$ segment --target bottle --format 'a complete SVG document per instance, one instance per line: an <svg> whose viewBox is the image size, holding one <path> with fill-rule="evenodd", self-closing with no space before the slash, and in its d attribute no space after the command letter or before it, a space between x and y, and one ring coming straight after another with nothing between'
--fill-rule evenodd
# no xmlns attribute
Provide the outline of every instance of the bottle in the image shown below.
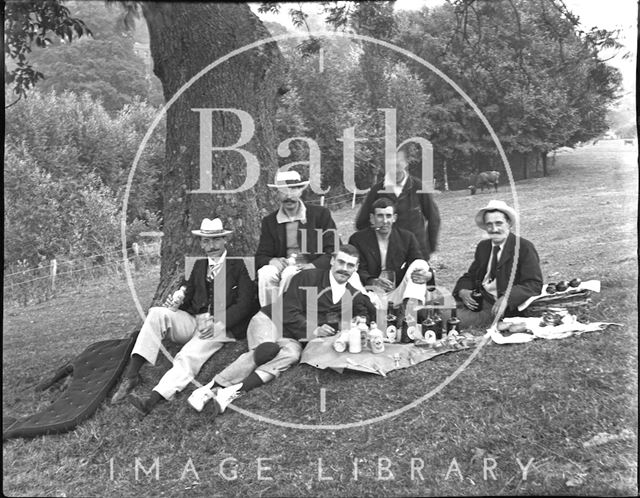
<svg viewBox="0 0 640 498"><path fill-rule="evenodd" d="M406 326L407 324L406 333L408 341L406 342L412 342L418 339L421 339L422 337L421 331L416 319L416 316L409 314L406 319Z"/></svg>
<svg viewBox="0 0 640 498"><path fill-rule="evenodd" d="M472 292L471 296L474 301L478 304L477 308L472 311L478 312L482 308L482 304L483 298L481 291L480 292L481 282L477 280L475 288Z"/></svg>
<svg viewBox="0 0 640 498"><path fill-rule="evenodd" d="M361 330L354 324L351 328L348 333L349 334L348 339L348 347L350 353L361 353L362 349Z"/></svg>
<svg viewBox="0 0 640 498"><path fill-rule="evenodd" d="M456 313L456 309L454 308L451 312L451 316L447 322L447 334L451 334L453 330L454 332L455 330L455 335L459 334L457 328L459 328L460 321L457 317Z"/></svg>
<svg viewBox="0 0 640 498"><path fill-rule="evenodd" d="M437 339L441 339L443 335L443 323L441 315L437 312L435 312L433 317L434 325L434 330Z"/></svg>
<svg viewBox="0 0 640 498"><path fill-rule="evenodd" d="M384 352L384 345L383 334L381 330L377 326L376 322L371 322L369 333L369 342L372 352L377 354Z"/></svg>
<svg viewBox="0 0 640 498"><path fill-rule="evenodd" d="M385 338L387 342L396 342L396 328L395 323L396 319L395 315L389 314L387 317L387 323L386 336Z"/></svg>
<svg viewBox="0 0 640 498"><path fill-rule="evenodd" d="M172 302L169 307L173 312L177 311L184 300L186 295L186 286L181 286L172 296Z"/></svg>
<svg viewBox="0 0 640 498"><path fill-rule="evenodd" d="M429 344L433 344L437 339L435 331L435 322L431 316L429 315L422 323L423 332L424 338Z"/></svg>
<svg viewBox="0 0 640 498"><path fill-rule="evenodd" d="M360 331L361 343L361 349L365 349L368 344L368 337L369 329L366 323L366 319L362 317L357 317L357 326Z"/></svg>
<svg viewBox="0 0 640 498"><path fill-rule="evenodd" d="M348 331L342 331L337 335L333 344L333 347L335 351L340 353L346 351L349 340Z"/></svg>

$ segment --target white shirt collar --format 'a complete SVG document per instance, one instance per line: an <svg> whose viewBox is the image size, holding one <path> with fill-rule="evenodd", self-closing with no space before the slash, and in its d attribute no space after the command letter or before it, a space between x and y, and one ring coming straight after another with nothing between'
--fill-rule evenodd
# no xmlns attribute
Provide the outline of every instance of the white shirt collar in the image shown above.
<svg viewBox="0 0 640 498"><path fill-rule="evenodd" d="M279 224L296 221L299 221L304 224L306 223L306 208L305 203L299 200L298 208L293 216L290 217L288 214L287 215L281 205L276 215L276 220Z"/></svg>
<svg viewBox="0 0 640 498"><path fill-rule="evenodd" d="M225 261L227 254L226 248L225 250L220 257L208 257L208 265L211 266L221 266L224 261Z"/></svg>
<svg viewBox="0 0 640 498"><path fill-rule="evenodd" d="M347 282L343 284L338 283L335 279L331 271L329 271L329 278L331 287L332 295L332 300L333 304L337 304L342 298L346 292L346 288Z"/></svg>
<svg viewBox="0 0 640 498"><path fill-rule="evenodd" d="M388 178L386 175L384 182L385 190L390 190L394 191L395 195L399 196L407 182L409 177L408 171L406 171L403 180L398 184L396 183L395 178Z"/></svg>

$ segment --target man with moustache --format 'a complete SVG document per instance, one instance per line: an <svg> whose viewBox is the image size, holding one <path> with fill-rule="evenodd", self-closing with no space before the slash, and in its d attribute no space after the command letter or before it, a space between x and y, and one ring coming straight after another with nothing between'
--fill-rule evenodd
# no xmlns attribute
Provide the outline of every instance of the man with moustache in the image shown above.
<svg viewBox="0 0 640 498"><path fill-rule="evenodd" d="M301 199L302 194L310 181L303 181L299 173L292 170L277 172L274 184L267 185L276 189L280 205L278 209L263 218L259 242L255 257L260 305L265 307L285 291L292 276L304 269L328 269L331 257L339 240L337 236L336 226L329 210L325 207L305 204Z"/></svg>
<svg viewBox="0 0 640 498"><path fill-rule="evenodd" d="M360 251L360 259L358 273L362 284L379 290L385 295L386 299L396 305L402 304L404 300L412 298L425 303L427 285L435 285L434 275L428 263L423 259L418 242L412 232L396 227L397 216L394 203L388 197L381 197L371 205L370 222L371 226L357 232L350 237L349 242ZM396 285L384 277L383 271L394 272Z"/></svg>
<svg viewBox="0 0 640 498"><path fill-rule="evenodd" d="M437 247L440 224L440 217L439 210L431 193L419 193L422 188L420 180L409 174L406 150L401 148L396 155L396 165L395 176L386 175L384 179L373 186L367 195L358 214L356 221L356 229L361 230L370 226L370 213L373 202L382 197L387 197L395 204L396 222L396 227L412 232L419 243L422 256L426 261L430 260Z"/></svg>
<svg viewBox="0 0 640 498"><path fill-rule="evenodd" d="M531 242L521 237L517 238L511 231L518 221L516 211L502 201L492 199L486 207L479 210L475 218L476 224L488 233L488 239L481 241L476 248L474 260L468 270L456 283L453 294L457 301L458 317L461 321L461 327L487 327L496 315L517 316L517 307L529 298L541 294L543 281L537 250ZM515 278L510 293L506 295L508 285L514 263L516 265ZM482 296L480 304L472 296L473 290L479 290ZM516 255L516 244L519 240L519 250Z"/></svg>
<svg viewBox="0 0 640 498"><path fill-rule="evenodd" d="M168 307L174 304L171 295L167 300L164 307L154 307L150 308L135 343L124 379L112 399L112 403L118 403L127 398L144 415L150 412L158 402L169 399L182 390L193 380L205 362L227 342L231 342L244 337L250 319L257 310L255 287L242 260L227 260L226 242L232 231L224 229L221 220L204 218L199 230L192 230L207 257L196 261L188 279L184 285L186 289L184 299L175 312ZM166 338L183 346L174 359L172 368L168 371L145 399L129 394L141 381L139 371L145 363L155 364L161 347L161 341Z"/></svg>
<svg viewBox="0 0 640 498"><path fill-rule="evenodd" d="M349 280L358 268L359 254L356 248L350 245L342 245L330 259L330 270L314 269L304 270L292 277L290 285L282 297L271 305L265 306L252 318L247 331L249 351L239 357L213 379L212 383L195 390L189 399L190 405L199 412L210 399L215 399L216 414L224 412L227 406L240 395L277 377L300 359L303 346L301 342L310 338L331 336L337 332L329 323L329 314L335 314L339 323L348 318L343 316L343 301L351 306L352 316L365 316L368 322L375 319L375 309L368 297L349 284Z"/></svg>

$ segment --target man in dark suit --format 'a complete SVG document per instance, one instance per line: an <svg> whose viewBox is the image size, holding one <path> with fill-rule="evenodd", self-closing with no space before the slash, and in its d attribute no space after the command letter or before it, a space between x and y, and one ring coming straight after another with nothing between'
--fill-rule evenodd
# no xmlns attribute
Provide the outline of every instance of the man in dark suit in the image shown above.
<svg viewBox="0 0 640 498"><path fill-rule="evenodd" d="M244 337L249 320L256 311L255 287L242 260L231 260L227 258L226 239L232 232L224 229L219 218L212 220L205 218L199 230L192 230L193 234L199 237L201 247L208 257L196 261L188 279L185 284L185 296L182 303L174 303L172 297L168 297L164 307L154 307L150 308L134 346L125 378L112 399L112 403L119 403L141 382L139 371L144 364L148 362L155 365L158 354L162 348L161 341L166 338L184 346L174 359L172 367L154 388L150 396L144 400L132 395L129 399L139 411L146 415L159 401L171 398L189 384L197 374L204 363L227 342L231 342Z"/></svg>
<svg viewBox="0 0 640 498"><path fill-rule="evenodd" d="M423 258L428 261L437 249L440 221L439 210L431 194L418 192L422 187L420 180L410 175L408 171L408 163L405 149L397 151L395 177L386 177L372 187L365 199L356 219L356 229L361 230L369 227L369 217L372 205L378 198L387 197L394 203L397 216L396 226L409 231L413 233L418 241Z"/></svg>
<svg viewBox="0 0 640 498"><path fill-rule="evenodd" d="M477 213L475 220L477 225L488 233L489 238L480 242L476 248L474 260L468 270L456 283L453 294L457 301L458 315L461 321L461 326L474 326L481 327L488 326L495 316L517 316L517 307L529 298L541 294L543 281L537 250L531 242L521 237L517 238L511 231L517 222L517 212L502 201L492 200ZM507 293L511 272L516 264L515 277L511 291ZM471 296L474 290L479 291L482 296L480 304ZM516 255L516 243L520 247Z"/></svg>
<svg viewBox="0 0 640 498"><path fill-rule="evenodd" d="M426 285L435 285L434 275L428 263L424 260L416 237L409 231L396 227L397 216L394 203L386 196L376 200L372 205L369 217L371 226L357 232L350 237L349 243L355 246L360 251L360 260L358 274L364 286L372 286L386 294L386 299L396 304L401 304L405 299L412 298L425 302ZM390 281L385 275L394 275L394 281Z"/></svg>
<svg viewBox="0 0 640 498"><path fill-rule="evenodd" d="M277 189L280 208L263 218L259 242L255 257L260 305L264 307L285 291L292 276L302 269L329 268L330 260L339 242L335 223L329 210L324 207L305 204L301 199L301 195L310 182L302 180L298 172L291 170L277 173L275 183L267 186Z"/></svg>
<svg viewBox="0 0 640 498"><path fill-rule="evenodd" d="M265 306L251 320L247 333L249 349L215 377L211 383L194 391L188 402L200 412L207 401L214 398L217 412L223 412L229 404L240 395L277 377L300 359L303 345L299 342L311 338L334 335L337 331L329 323L329 314L336 314L337 324L349 318L342 315L344 299L351 307L352 316L365 316L368 323L375 318L375 309L367 296L350 285L349 280L358 268L359 253L352 245L342 245L331 259L329 270L317 269L304 270L292 277L291 284L283 296L271 305ZM276 355L265 361L264 354L275 350Z"/></svg>

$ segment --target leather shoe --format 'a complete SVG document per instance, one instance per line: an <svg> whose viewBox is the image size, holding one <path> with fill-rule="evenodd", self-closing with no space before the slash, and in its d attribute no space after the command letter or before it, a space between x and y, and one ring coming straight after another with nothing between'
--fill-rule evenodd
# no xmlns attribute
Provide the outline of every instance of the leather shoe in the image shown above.
<svg viewBox="0 0 640 498"><path fill-rule="evenodd" d="M127 399L139 413L141 419L143 418L151 412L151 410L147 404L148 399L143 399L133 393L128 395Z"/></svg>
<svg viewBox="0 0 640 498"><path fill-rule="evenodd" d="M131 378L125 378L121 383L115 394L113 396L111 400L111 404L117 404L122 402L133 389L141 383L140 375L136 375L135 377Z"/></svg>

